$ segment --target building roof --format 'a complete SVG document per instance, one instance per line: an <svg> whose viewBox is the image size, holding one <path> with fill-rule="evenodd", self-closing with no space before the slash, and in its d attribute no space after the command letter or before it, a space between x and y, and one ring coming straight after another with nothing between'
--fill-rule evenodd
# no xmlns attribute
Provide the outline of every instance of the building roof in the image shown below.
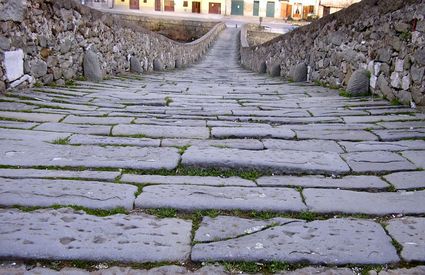
<svg viewBox="0 0 425 275"><path fill-rule="evenodd" d="M362 1L360 0L320 0L320 4L321 6L339 8L345 8L353 4Z"/></svg>

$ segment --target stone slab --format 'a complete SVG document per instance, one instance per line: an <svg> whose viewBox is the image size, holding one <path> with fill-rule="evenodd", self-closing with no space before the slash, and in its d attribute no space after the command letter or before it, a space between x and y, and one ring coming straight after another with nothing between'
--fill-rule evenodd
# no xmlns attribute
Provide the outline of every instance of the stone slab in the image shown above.
<svg viewBox="0 0 425 275"><path fill-rule="evenodd" d="M392 184L396 189L408 189L425 188L425 171L413 171L411 172L403 172L395 173L384 176L385 180L386 180Z"/></svg>
<svg viewBox="0 0 425 275"><path fill-rule="evenodd" d="M130 117L106 117L80 116L70 115L65 118L62 122L64 123L77 124L97 124L106 125L125 124L129 124L134 119Z"/></svg>
<svg viewBox="0 0 425 275"><path fill-rule="evenodd" d="M143 188L143 192L136 199L136 208L173 208L182 210L193 211L203 209L238 210L274 211L278 212L295 211L302 211L306 209L305 205L302 202L300 194L295 190L287 188L262 188L240 187L224 187L173 185L158 185L156 186L148 186Z"/></svg>
<svg viewBox="0 0 425 275"><path fill-rule="evenodd" d="M321 176L303 176L299 177L295 176L266 176L264 177L259 177L256 181L259 186L278 187L286 187L290 186L309 187L337 188L346 189L385 189L391 186L378 177L374 176L348 176L340 178L327 177Z"/></svg>
<svg viewBox="0 0 425 275"><path fill-rule="evenodd" d="M34 179L29 178L23 179L0 178L0 205L7 206L21 205L33 207L34 206L46 207L54 205L76 205L94 209L111 209L121 207L127 209L132 209L137 187L132 185L107 183L88 181L64 180Z"/></svg>
<svg viewBox="0 0 425 275"><path fill-rule="evenodd" d="M14 119L18 120L34 122L57 122L64 118L66 116L57 114L37 113L16 112L10 112L0 111L0 118Z"/></svg>
<svg viewBox="0 0 425 275"><path fill-rule="evenodd" d="M342 153L344 152L340 146L334 141L328 140L291 140L269 139L264 139L262 141L266 149L290 150L310 151L315 152L331 152Z"/></svg>
<svg viewBox="0 0 425 275"><path fill-rule="evenodd" d="M130 124L126 125L123 124L113 127L112 134L115 136L145 135L146 137L159 138L184 138L205 139L209 138L209 129L206 127L185 127L165 126L143 125Z"/></svg>
<svg viewBox="0 0 425 275"><path fill-rule="evenodd" d="M157 169L166 169L170 170L176 168L180 160L180 156L176 148L161 148L147 147L143 148L137 147L118 147L114 146L110 147L90 146L77 146L63 145L41 144L35 145L28 143L4 141L0 140L0 165L9 165L26 167L37 166L73 167L108 168Z"/></svg>
<svg viewBox="0 0 425 275"><path fill-rule="evenodd" d="M203 218L199 228L196 232L194 239L194 241L199 242L207 242L224 240L232 238L236 238L247 234L251 234L265 229L272 226L281 225L300 220L280 218L266 219L268 220L250 219L242 218L230 216L218 216L214 218L208 217Z"/></svg>
<svg viewBox="0 0 425 275"><path fill-rule="evenodd" d="M191 147L182 155L182 165L189 166L209 168L211 167L229 169L253 169L274 171L281 172L308 173L332 173L339 174L349 172L349 168L345 162L341 159L337 153L329 152L311 152L284 150L272 150L254 151L233 149L213 148L207 148Z"/></svg>
<svg viewBox="0 0 425 275"><path fill-rule="evenodd" d="M353 142L338 142L348 152L355 152L378 151L393 151L414 150L421 149L425 150L425 140L403 140L399 141L387 142L379 141L375 141Z"/></svg>
<svg viewBox="0 0 425 275"><path fill-rule="evenodd" d="M0 120L0 127L4 128L21 129L30 129L38 125L38 123L27 122L9 121L4 120Z"/></svg>
<svg viewBox="0 0 425 275"><path fill-rule="evenodd" d="M395 249L391 244L391 240L379 224L368 220L348 219L331 219L329 220L308 222L300 221L269 228L265 230L228 240L194 245L191 257L193 261L277 261L293 263L298 262L307 262L315 264L380 264L398 262L399 258Z"/></svg>
<svg viewBox="0 0 425 275"><path fill-rule="evenodd" d="M360 192L344 190L324 189L304 189L303 192L307 206L311 211L319 213L338 213L355 214L357 213L375 215L406 214L420 214L425 212L425 203L420 203L425 201L425 191L405 192L386 192L378 193Z"/></svg>
<svg viewBox="0 0 425 275"><path fill-rule="evenodd" d="M63 133L38 131L11 129L0 129L0 140L10 140L10 142L22 141L23 142L52 142L59 139L64 139L70 136L70 133Z"/></svg>
<svg viewBox="0 0 425 275"><path fill-rule="evenodd" d="M172 176L148 175L124 174L120 181L123 182L143 184L153 184L176 185L196 185L219 186L247 186L256 187L257 185L252 181L244 179L237 177L231 177L227 178L221 177L203 176L205 177L197 176Z"/></svg>
<svg viewBox="0 0 425 275"><path fill-rule="evenodd" d="M374 274L385 275L420 275L425 274L425 266L421 265L423 266L418 266L409 268L389 269L387 269L379 271L379 273L372 273L369 275L376 275Z"/></svg>
<svg viewBox="0 0 425 275"><path fill-rule="evenodd" d="M394 129L376 130L372 130L372 132L378 136L379 136L380 140L385 141L394 141L404 139L421 139L425 138L425 128L418 128L414 129Z"/></svg>
<svg viewBox="0 0 425 275"><path fill-rule="evenodd" d="M172 146L176 147L185 146L207 147L230 148L242 149L253 150L263 150L264 148L263 144L261 141L254 139L226 139L214 140L210 139L206 140L192 139L162 139L161 146L166 147Z"/></svg>
<svg viewBox="0 0 425 275"><path fill-rule="evenodd" d="M416 151L403 151L402 154L403 156L412 162L419 168L425 169L425 150L421 150Z"/></svg>
<svg viewBox="0 0 425 275"><path fill-rule="evenodd" d="M415 170L418 168L406 159L396 153L384 151L371 151L369 152L357 152L342 154L342 156L354 172L374 172L379 173L387 171L396 171L411 170Z"/></svg>
<svg viewBox="0 0 425 275"><path fill-rule="evenodd" d="M425 128L425 121L405 121L401 122L382 122L377 124L380 125L388 129L406 129Z"/></svg>
<svg viewBox="0 0 425 275"><path fill-rule="evenodd" d="M367 131L361 130L335 130L337 129L327 130L316 129L312 130L295 130L298 139L311 139L334 140L358 141L369 141L378 140L377 136Z"/></svg>
<svg viewBox="0 0 425 275"><path fill-rule="evenodd" d="M69 144L76 145L82 144L83 145L112 145L119 146L117 145L127 146L150 147L159 147L161 142L159 139L139 138L114 137L107 136L85 135L76 134L72 135L69 141Z"/></svg>
<svg viewBox="0 0 425 275"><path fill-rule="evenodd" d="M105 135L109 135L111 128L111 126L96 125L81 125L75 124L55 123L44 123L34 128L34 130L41 131L63 132L70 133L86 134Z"/></svg>
<svg viewBox="0 0 425 275"><path fill-rule="evenodd" d="M120 172L98 171L85 170L85 171L58 170L50 170L30 169L26 169L20 168L18 169L0 169L0 177L11 178L48 178L71 179L85 179L105 181L114 181L116 177L120 176Z"/></svg>
<svg viewBox="0 0 425 275"><path fill-rule="evenodd" d="M9 257L14 258L60 260L105 261L138 262L185 261L189 257L191 236L190 232L192 226L191 222L179 219L160 219L146 215L116 215L104 217L99 217L88 215L83 212L65 208L66 209L53 210L47 209L28 212L12 209L6 209L0 210L0 256L4 258Z"/></svg>
<svg viewBox="0 0 425 275"><path fill-rule="evenodd" d="M404 260L409 262L413 261L417 261L421 262L425 261L425 218L417 217L402 217L404 218L393 219L388 222L388 226L386 228L388 232L402 247L401 256ZM423 270L425 273L425 268Z"/></svg>
<svg viewBox="0 0 425 275"><path fill-rule="evenodd" d="M22 49L19 49L15 51L8 51L4 52L4 66L6 74L6 77L9 82L12 82L20 78L24 73L24 63L23 61L24 57L24 53ZM0 17L3 21L3 9L0 13ZM8 1L11 2L13 1Z"/></svg>
<svg viewBox="0 0 425 275"><path fill-rule="evenodd" d="M283 128L269 128L261 127L263 128L245 127L213 127L211 131L212 137L217 138L265 138L269 137L278 138L291 139L295 137L295 133L292 130Z"/></svg>

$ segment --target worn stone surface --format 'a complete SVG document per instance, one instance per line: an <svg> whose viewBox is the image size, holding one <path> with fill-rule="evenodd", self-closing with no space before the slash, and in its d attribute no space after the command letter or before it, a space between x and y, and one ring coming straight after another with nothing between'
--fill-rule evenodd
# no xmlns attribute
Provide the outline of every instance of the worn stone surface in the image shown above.
<svg viewBox="0 0 425 275"><path fill-rule="evenodd" d="M253 181L247 180L237 177L231 177L227 178L207 176L172 176L150 175L145 175L125 174L119 179L123 182L133 183L148 184L154 184L177 185L197 185L220 186L247 186L256 187L256 185Z"/></svg>
<svg viewBox="0 0 425 275"><path fill-rule="evenodd" d="M312 129L310 130L296 130L297 138L302 139L314 139L335 140L358 141L371 141L378 140L377 136L369 132L362 130L330 130Z"/></svg>
<svg viewBox="0 0 425 275"><path fill-rule="evenodd" d="M419 168L425 169L425 151L421 150L417 150L419 151L404 151L403 150L402 155L412 162Z"/></svg>
<svg viewBox="0 0 425 275"><path fill-rule="evenodd" d="M97 82L102 80L103 79L103 75L97 54L94 52L89 50L85 53L84 58L83 65L84 75L87 80Z"/></svg>
<svg viewBox="0 0 425 275"><path fill-rule="evenodd" d="M192 138L205 139L209 137L209 132L208 128L204 127L185 127L163 126L151 126L128 124L130 125L119 125L115 126L112 130L112 134L116 136L120 136L143 135L149 137L160 138L158 137L173 138Z"/></svg>
<svg viewBox="0 0 425 275"><path fill-rule="evenodd" d="M284 212L287 211L303 211L305 207L301 200L300 194L295 190L287 188L261 188L239 187L218 187L200 186L170 185L166 186L163 185L159 186L148 186L143 188L142 194L137 197L135 204L136 208L173 208L190 211L202 209L245 210L268 211Z"/></svg>
<svg viewBox="0 0 425 275"><path fill-rule="evenodd" d="M57 145L40 144L37 148L29 144L18 142L11 143L11 142L0 141L0 156L1 154L0 165L38 166L51 166L62 167L66 166L75 167L113 167L143 169L174 169L178 164L180 157L176 148L149 148L127 147L115 147L81 146Z"/></svg>
<svg viewBox="0 0 425 275"><path fill-rule="evenodd" d="M348 83L347 90L348 93L353 96L363 96L368 94L369 92L369 82L368 71L364 70L356 70L352 74Z"/></svg>
<svg viewBox="0 0 425 275"><path fill-rule="evenodd" d="M425 149L425 140L401 140L399 141L388 142L376 141L354 142L339 142L340 146L341 144L347 152L356 152L379 151L401 151L410 150Z"/></svg>
<svg viewBox="0 0 425 275"><path fill-rule="evenodd" d="M20 78L24 73L23 59L24 55L22 49L18 49L20 50L12 51L6 51L4 54L4 66L6 74L7 79L11 82ZM14 1L7 1L11 3ZM1 15L1 10L0 13Z"/></svg>
<svg viewBox="0 0 425 275"><path fill-rule="evenodd" d="M114 181L120 174L119 172L99 171L84 170L84 171L58 170L49 170L29 169L25 169L22 168L18 169L0 169L0 177L9 178L47 178L70 179L85 179L107 181Z"/></svg>
<svg viewBox="0 0 425 275"><path fill-rule="evenodd" d="M329 152L320 153L310 152L282 150L266 150L257 152L253 151L232 149L204 148L191 147L182 155L182 164L185 166L210 167L242 169L261 169L273 171L298 172L315 173L313 172L336 173L345 173L349 171L347 164L335 153Z"/></svg>
<svg viewBox="0 0 425 275"><path fill-rule="evenodd" d="M412 170L416 170L417 166L413 164L406 159L396 153L384 151L372 151L370 152L356 152L344 154L342 155L343 157L354 172L376 172L393 171Z"/></svg>
<svg viewBox="0 0 425 275"><path fill-rule="evenodd" d="M406 189L425 188L425 172L423 171L413 171L411 172L403 172L395 173L384 176L385 179L389 182L397 189Z"/></svg>
<svg viewBox="0 0 425 275"><path fill-rule="evenodd" d="M241 127L213 127L211 131L212 137L217 138L264 138L271 137L276 138L291 139L295 137L295 133L292 130L283 128L263 128Z"/></svg>
<svg viewBox="0 0 425 275"><path fill-rule="evenodd" d="M7 206L12 206L17 205L34 207L33 206L47 207L54 205L76 205L96 209L111 209L121 207L127 209L133 209L134 195L137 191L137 187L132 185L107 183L86 181L64 180L32 179L14 179L0 178L0 205Z"/></svg>
<svg viewBox="0 0 425 275"><path fill-rule="evenodd" d="M184 261L189 257L190 249L190 240L191 222L178 219L160 219L145 215L117 215L105 217L99 217L88 215L84 213L65 208L57 210L38 210L31 212L24 212L13 209L0 209L0 231L1 239L0 253L1 257L60 260L68 260L77 259L91 261L156 262L163 261Z"/></svg>
<svg viewBox="0 0 425 275"><path fill-rule="evenodd" d="M267 176L265 177L261 177L258 179L256 181L259 186L269 186L273 187L284 186L316 187L332 188L351 189L384 189L390 186L378 177L374 176L348 176L341 178L337 178L318 176L304 176L300 177L290 176Z"/></svg>
<svg viewBox="0 0 425 275"><path fill-rule="evenodd" d="M291 140L269 139L264 139L262 141L266 149L290 150L310 151L317 152L333 152L340 153L344 152L340 146L334 141L328 140Z"/></svg>
<svg viewBox="0 0 425 275"><path fill-rule="evenodd" d="M389 221L386 228L391 236L402 246L401 256L404 260L409 261L425 261L425 218L415 217L402 217L404 218L394 219Z"/></svg>
<svg viewBox="0 0 425 275"><path fill-rule="evenodd" d="M26 11L26 7L27 1L25 0L5 0L0 7L0 21L9 21L21 22L24 20Z"/></svg>
<svg viewBox="0 0 425 275"><path fill-rule="evenodd" d="M198 242L209 242L213 241L215 242L223 240L237 238L248 234L252 234L263 230L269 227L291 223L299 220L294 219L276 218L265 220L248 219L230 216L219 216L214 218L206 217L203 218L199 228L196 232L194 240Z"/></svg>
<svg viewBox="0 0 425 275"><path fill-rule="evenodd" d="M128 146L151 147L160 147L160 140L151 139L147 138L137 138L115 137L106 136L86 135L81 135L77 134L71 136L69 140L69 144L98 145L117 145Z"/></svg>
<svg viewBox="0 0 425 275"><path fill-rule="evenodd" d="M297 65L293 68L291 75L290 73L290 78L295 82L302 82L307 81L307 74L308 72L306 64L302 63Z"/></svg>
<svg viewBox="0 0 425 275"><path fill-rule="evenodd" d="M307 206L311 211L321 213L356 213L376 215L403 214L419 214L425 212L425 204L419 203L417 202L425 200L425 191L407 192L388 192L378 193L360 192L344 190L320 189L304 189L303 192Z"/></svg>
<svg viewBox="0 0 425 275"><path fill-rule="evenodd" d="M359 264L378 263L387 263L399 261L395 248L391 245L391 240L380 225L372 221L351 219L331 219L329 220L308 222L300 221L274 227L255 233L233 239L202 244L196 244L192 250L192 260L199 261L215 260L234 261L274 261L295 262L304 261L317 264L340 264L355 263Z"/></svg>
<svg viewBox="0 0 425 275"><path fill-rule="evenodd" d="M143 71L143 69L141 65L140 61L137 57L133 56L130 59L130 71L134 73L142 73Z"/></svg>

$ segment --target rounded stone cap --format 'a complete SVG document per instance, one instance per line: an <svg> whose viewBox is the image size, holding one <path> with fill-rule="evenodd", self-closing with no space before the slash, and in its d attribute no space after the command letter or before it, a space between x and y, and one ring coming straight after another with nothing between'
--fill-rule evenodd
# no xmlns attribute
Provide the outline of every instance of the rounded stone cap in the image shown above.
<svg viewBox="0 0 425 275"><path fill-rule="evenodd" d="M360 69L355 71L354 71L350 78L348 83L347 90L348 94L352 96L361 96L368 95L369 93L369 81L370 83L369 76L370 72L364 69Z"/></svg>

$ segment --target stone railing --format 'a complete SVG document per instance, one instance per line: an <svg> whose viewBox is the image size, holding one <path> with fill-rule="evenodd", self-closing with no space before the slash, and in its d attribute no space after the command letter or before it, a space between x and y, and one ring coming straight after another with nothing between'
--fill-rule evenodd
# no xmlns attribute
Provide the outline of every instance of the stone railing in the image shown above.
<svg viewBox="0 0 425 275"><path fill-rule="evenodd" d="M425 106L425 2L412 0L363 0L363 1L339 12L318 20L307 26L299 28L289 33L257 46L249 47L240 47L241 65L258 72L268 72L273 75L292 77L294 72L301 63L305 67L302 71L308 72L308 79L332 86L346 88L352 74L357 70L364 69L369 70L369 81L371 91L388 99L402 102L406 104L413 102L420 106Z"/></svg>
<svg viewBox="0 0 425 275"><path fill-rule="evenodd" d="M100 12L79 4L76 0L5 0L0 6L0 60L1 64L0 75L0 91L11 88L23 88L38 82L44 84L52 83L63 84L68 80L78 78L85 75L83 67L89 54L97 63L102 75L116 75L130 70L130 60L139 67L141 71L165 70L183 66L193 63L201 57L215 40L216 36L225 28L225 24L217 24L209 32L199 39L189 43L179 43L141 27L135 22Z"/></svg>

